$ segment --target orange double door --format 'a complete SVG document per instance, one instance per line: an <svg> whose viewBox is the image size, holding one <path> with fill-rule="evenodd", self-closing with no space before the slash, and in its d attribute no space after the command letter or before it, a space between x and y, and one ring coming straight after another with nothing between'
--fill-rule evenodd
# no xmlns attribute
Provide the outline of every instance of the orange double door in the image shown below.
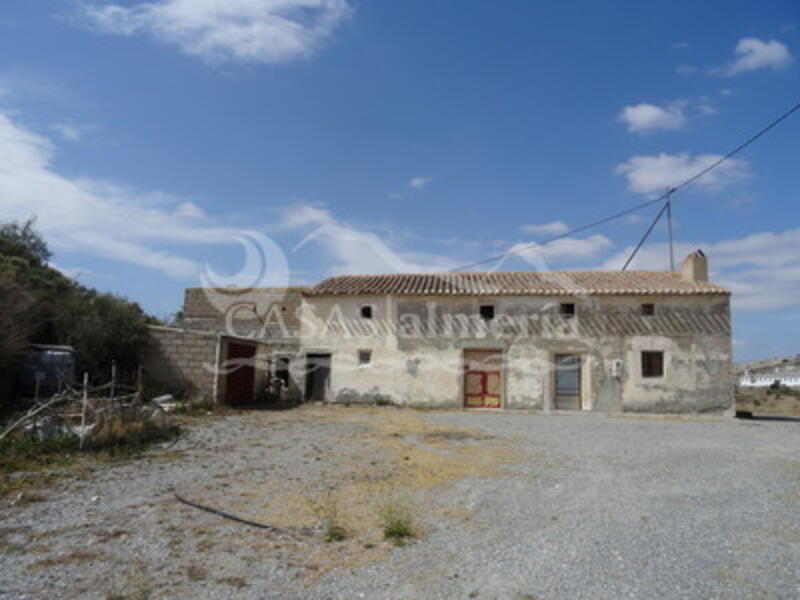
<svg viewBox="0 0 800 600"><path fill-rule="evenodd" d="M464 407L469 408L502 408L503 371L502 350L464 350Z"/></svg>

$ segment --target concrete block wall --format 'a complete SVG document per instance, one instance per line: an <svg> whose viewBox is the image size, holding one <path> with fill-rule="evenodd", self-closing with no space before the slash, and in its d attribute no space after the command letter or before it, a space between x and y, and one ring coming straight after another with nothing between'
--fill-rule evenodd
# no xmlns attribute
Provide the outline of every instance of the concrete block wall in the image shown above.
<svg viewBox="0 0 800 600"><path fill-rule="evenodd" d="M214 373L214 368L217 363L217 348L219 341L218 335L209 332L185 330L151 325L150 330L154 343L144 363L144 376L146 384L177 396L200 395L213 399L217 383Z"/></svg>
<svg viewBox="0 0 800 600"><path fill-rule="evenodd" d="M279 288L264 287L260 288L186 288L183 311L187 327L194 330L211 331L233 336L275 340L297 338L300 325L300 311L302 303L302 293L306 288L299 287Z"/></svg>

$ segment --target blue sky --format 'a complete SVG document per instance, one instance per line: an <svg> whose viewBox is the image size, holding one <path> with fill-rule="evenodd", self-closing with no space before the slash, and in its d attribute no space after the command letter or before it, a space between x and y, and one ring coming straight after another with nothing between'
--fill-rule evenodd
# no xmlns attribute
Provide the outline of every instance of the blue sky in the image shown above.
<svg viewBox="0 0 800 600"><path fill-rule="evenodd" d="M160 317L180 308L183 288L208 283L286 283L308 284L335 273L444 270L565 231L653 197L723 154L799 100L800 5L795 2L556 2L441 0L157 0L139 1L5 0L0 9L0 213L3 220L35 217L55 252L54 264L83 283L127 296ZM796 184L800 113L700 183L674 196L675 232L679 257L700 246L710 255L713 279L734 289L734 336L737 359L800 353L800 199ZM502 269L585 269L619 267L657 208L557 243L532 248L503 262ZM668 268L664 229L659 226L633 267ZM267 277L255 277L261 255L268 256Z"/></svg>

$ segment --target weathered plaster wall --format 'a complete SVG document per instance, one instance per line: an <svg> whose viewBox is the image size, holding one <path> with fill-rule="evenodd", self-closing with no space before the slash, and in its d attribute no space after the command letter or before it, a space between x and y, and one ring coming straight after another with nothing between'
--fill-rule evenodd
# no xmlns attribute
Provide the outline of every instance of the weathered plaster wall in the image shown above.
<svg viewBox="0 0 800 600"><path fill-rule="evenodd" d="M605 411L682 412L717 412L729 409L732 403L729 300L727 296L709 296L565 298L523 297L473 298L351 297L308 297L302 311L301 335L305 352L330 352L332 356L331 401L350 402L392 401L396 404L459 407L463 401L463 351L467 348L496 349L504 351L504 408L552 409L554 405L554 376L551 364L556 353L584 355L583 392L586 409ZM665 377L647 380L641 376L641 350L665 351ZM488 327L477 315L481 304L494 304L496 317ZM559 315L560 302L575 302L578 314L572 319ZM368 366L358 366L358 350L372 350L372 363ZM359 311L363 304L373 305L373 320L361 319ZM656 316L642 316L640 310L642 303L656 304Z"/></svg>

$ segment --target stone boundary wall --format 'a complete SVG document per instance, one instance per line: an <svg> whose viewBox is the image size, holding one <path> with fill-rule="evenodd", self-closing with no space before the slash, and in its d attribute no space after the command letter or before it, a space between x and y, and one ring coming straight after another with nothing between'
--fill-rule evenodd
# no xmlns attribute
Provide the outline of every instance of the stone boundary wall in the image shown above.
<svg viewBox="0 0 800 600"><path fill-rule="evenodd" d="M177 397L201 395L211 400L215 400L215 388L217 384L214 373L209 367L217 364L217 350L219 342L218 336L212 333L158 326L149 326L150 332L153 340L153 344L144 362L144 376L145 384L165 393L170 393Z"/></svg>

